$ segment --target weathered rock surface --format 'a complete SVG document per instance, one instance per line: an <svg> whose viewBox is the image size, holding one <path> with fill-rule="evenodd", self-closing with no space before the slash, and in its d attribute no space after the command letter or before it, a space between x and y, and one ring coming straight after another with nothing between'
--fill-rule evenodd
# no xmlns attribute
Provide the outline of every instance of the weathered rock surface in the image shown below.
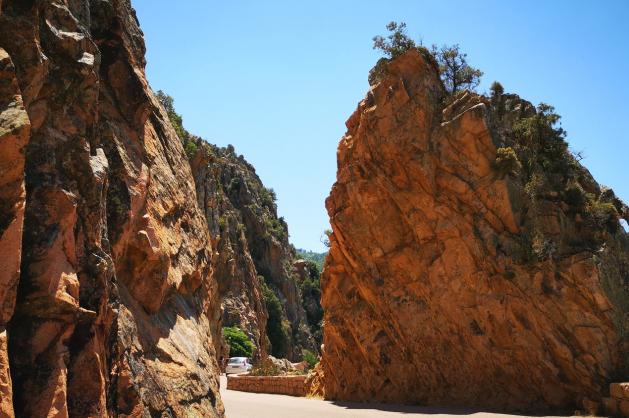
<svg viewBox="0 0 629 418"><path fill-rule="evenodd" d="M0 382L0 416L12 416L14 412L12 404L12 387L8 357L8 341L6 327L13 314L20 271L22 232L26 197L24 179L25 147L28 141L30 130L30 122L24 107L13 64L7 52L0 47L0 219Z"/></svg>
<svg viewBox="0 0 629 418"><path fill-rule="evenodd" d="M283 219L278 217L274 194L270 189L265 188L252 166L241 156L237 156L233 147L219 148L197 138L197 152L190 160L196 187L198 202L204 212L217 253L214 262L215 276L218 280L223 309L223 325L238 326L248 333L258 348L258 355L263 357L272 350L266 335L268 315L263 296L262 281L276 294L282 305L282 322L287 321L290 325L286 350L278 354L293 360L301 359L302 348L314 349L314 344L308 327L299 287L292 272L292 264L296 258L295 249L289 244L287 226Z"/></svg>
<svg viewBox="0 0 629 418"><path fill-rule="evenodd" d="M230 155L226 153L221 157L221 150L202 143L200 149L190 161L197 190L197 197L199 205L204 211L216 253L213 260L215 276L217 278L223 313L223 326L237 326L245 331L256 346L256 357L265 356L268 352L268 340L265 333L266 329L267 314L255 265L251 257L243 223L240 213L241 206L235 207L229 197L238 182L242 181L241 167L235 158L231 162ZM244 196L248 198L251 205L251 195L245 185L242 191Z"/></svg>
<svg viewBox="0 0 629 418"><path fill-rule="evenodd" d="M0 415L26 417L59 416L193 416L216 417L224 415L218 389L216 353L214 348L220 320L218 289L211 272L212 247L203 216L194 201L195 189L187 158L167 116L146 82L143 38L129 1L46 1L30 2L6 0L0 2L0 206L0 304ZM24 231L20 232L24 204L23 177L27 180Z"/></svg>
<svg viewBox="0 0 629 418"><path fill-rule="evenodd" d="M299 285L303 307L310 330L312 336L319 350L322 341L322 330L323 310L321 306L320 274L320 269L313 260L298 259L293 262L293 274Z"/></svg>
<svg viewBox="0 0 629 418"><path fill-rule="evenodd" d="M629 239L618 223L619 216L627 217L626 207L608 190L601 189L559 142L562 161L542 160L547 143L542 137L540 146L521 143L514 133L518 122L537 114L533 105L507 94L492 102L481 96L463 92L447 104L435 65L414 49L389 63L347 123L348 130L338 146L338 178L326 203L333 229L330 252L322 278L322 302L325 312L323 367L326 398L349 400L399 402L537 412L581 409L583 400L601 401L609 380L627 378L627 338L629 303ZM496 168L498 148L514 147L519 158L529 162L519 173L501 174ZM569 182L577 183L589 200L587 216L567 202ZM601 211L611 214L602 225L595 216ZM558 162L568 162L565 175L555 169Z"/></svg>

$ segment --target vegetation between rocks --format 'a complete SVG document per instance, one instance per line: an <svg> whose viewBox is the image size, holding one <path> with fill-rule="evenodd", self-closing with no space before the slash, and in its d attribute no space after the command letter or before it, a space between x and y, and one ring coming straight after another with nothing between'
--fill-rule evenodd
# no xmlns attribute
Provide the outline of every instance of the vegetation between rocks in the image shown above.
<svg viewBox="0 0 629 418"><path fill-rule="evenodd" d="M277 295L270 288L267 284L263 276L259 276L260 284L262 289L264 301L268 315L266 332L271 346L270 352L274 356L280 358L286 357L289 343L290 327L288 321L283 320L283 314L282 305Z"/></svg>

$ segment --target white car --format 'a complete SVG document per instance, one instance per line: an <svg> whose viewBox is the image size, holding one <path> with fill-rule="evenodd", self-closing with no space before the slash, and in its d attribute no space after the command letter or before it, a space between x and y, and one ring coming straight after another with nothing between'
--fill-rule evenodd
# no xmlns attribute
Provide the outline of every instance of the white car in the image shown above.
<svg viewBox="0 0 629 418"><path fill-rule="evenodd" d="M231 374L237 374L249 372L253 367L250 361L247 357L233 357L230 358L226 367L226 375Z"/></svg>

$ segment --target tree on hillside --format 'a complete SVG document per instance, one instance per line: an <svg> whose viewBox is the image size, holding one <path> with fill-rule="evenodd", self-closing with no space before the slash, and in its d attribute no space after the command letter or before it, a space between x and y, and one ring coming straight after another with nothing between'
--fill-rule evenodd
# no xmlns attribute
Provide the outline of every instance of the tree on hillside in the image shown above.
<svg viewBox="0 0 629 418"><path fill-rule="evenodd" d="M500 119L501 115L502 116L504 109L503 99L504 91L502 84L495 80L490 87L490 102L494 110Z"/></svg>
<svg viewBox="0 0 629 418"><path fill-rule="evenodd" d="M504 89L502 85L498 81L494 81L491 85L490 87L491 95L492 98L498 98L504 94Z"/></svg>
<svg viewBox="0 0 629 418"><path fill-rule="evenodd" d="M230 357L252 357L255 347L246 334L242 329L235 327L223 327L223 335L230 348Z"/></svg>
<svg viewBox="0 0 629 418"><path fill-rule="evenodd" d="M389 58L394 58L402 54L412 48L416 47L415 42L406 34L406 25L403 21L399 23L391 21L386 27L390 34L385 38L379 35L373 38L373 49L378 49L384 52L385 55Z"/></svg>
<svg viewBox="0 0 629 418"><path fill-rule="evenodd" d="M184 147L186 153L189 158L193 157L197 150L197 146L193 137L183 126L183 119L181 115L176 112L174 105L174 99L170 96L161 90L156 92L156 96L166 111L169 119L173 127Z"/></svg>
<svg viewBox="0 0 629 418"><path fill-rule="evenodd" d="M448 93L452 95L466 89L473 90L479 85L483 72L471 66L467 62L467 54L460 51L460 45L456 44L451 46L444 45L440 48L433 44L432 53L439 64L439 68L444 85Z"/></svg>
<svg viewBox="0 0 629 418"><path fill-rule="evenodd" d="M156 94L158 99L166 111L172 125L180 139L184 142L188 139L190 135L188 131L183 127L183 120L182 116L177 113L174 106L174 99L169 95L165 93L160 89Z"/></svg>

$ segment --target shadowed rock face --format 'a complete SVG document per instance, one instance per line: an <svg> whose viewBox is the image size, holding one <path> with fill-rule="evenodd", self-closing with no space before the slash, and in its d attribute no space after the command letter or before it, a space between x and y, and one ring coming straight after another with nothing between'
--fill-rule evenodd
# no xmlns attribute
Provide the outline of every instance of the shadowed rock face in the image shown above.
<svg viewBox="0 0 629 418"><path fill-rule="evenodd" d="M269 351L266 333L267 312L264 303L261 286L250 252L241 211L250 210L249 206L254 202L253 193L243 177L243 167L246 171L246 163L238 161L235 156L227 151L199 141L199 149L190 161L197 192L198 203L206 218L216 253L213 259L214 273L217 280L223 313L222 320L224 326L236 326L245 331L256 347L255 357L264 357ZM241 197L237 202L231 202L230 195ZM243 196L247 199L246 205L241 202Z"/></svg>
<svg viewBox="0 0 629 418"><path fill-rule="evenodd" d="M497 104L475 94L464 93L446 102L436 68L415 49L390 62L347 123L348 131L339 144L337 180L326 203L334 233L322 280L322 302L325 312L323 367L326 396L333 399L414 403L537 412L578 408L584 399L601 400L609 380L628 376L626 367L629 300L629 240L622 228L598 229L574 214L561 198L563 191L546 190L534 199L527 196L523 175L500 175L495 168L498 147L514 146L523 157L527 147L518 145L512 134L515 122L536 114L533 106L515 96L503 96ZM625 206L597 184L577 162L572 169L591 196L608 196L621 214L628 215ZM532 230L552 244L553 251L527 258ZM554 174L547 172L549 185Z"/></svg>
<svg viewBox="0 0 629 418"><path fill-rule="evenodd" d="M0 48L0 214L0 292L0 412L9 416L13 415L11 384L8 356L8 343L6 327L13 314L20 269L22 233L25 203L24 170L24 150L29 137L30 123L23 104L13 64L7 52Z"/></svg>
<svg viewBox="0 0 629 418"><path fill-rule="evenodd" d="M0 4L0 253L0 415L27 417L56 416L223 416L223 407L218 394L217 366L214 346L220 318L217 285L211 274L211 242L203 216L195 203L193 178L183 149L164 112L148 86L144 72L144 42L129 0L31 1L3 0Z"/></svg>
<svg viewBox="0 0 629 418"><path fill-rule="evenodd" d="M278 218L276 204L270 190L265 188L253 167L241 156L237 156L233 147L220 148L197 139L198 150L190 161L195 182L199 207L203 209L217 253L213 261L215 276L218 282L223 309L223 325L239 327L247 332L258 349L257 355L262 356L272 352L266 333L268 316L259 275L278 298L282 306L282 321L290 324L287 336L285 353L279 355L295 361L301 360L302 348L315 350L315 344L308 327L299 287L292 266L297 257L294 249L288 240L288 227L282 218Z"/></svg>

